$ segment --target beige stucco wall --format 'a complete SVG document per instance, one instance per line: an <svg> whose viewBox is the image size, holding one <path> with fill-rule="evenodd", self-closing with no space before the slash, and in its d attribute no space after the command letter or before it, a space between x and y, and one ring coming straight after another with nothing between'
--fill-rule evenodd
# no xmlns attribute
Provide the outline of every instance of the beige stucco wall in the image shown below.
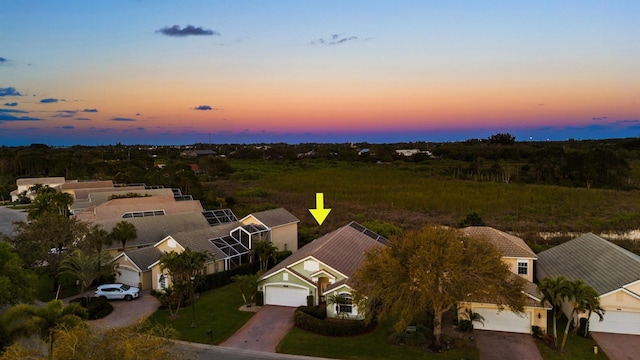
<svg viewBox="0 0 640 360"><path fill-rule="evenodd" d="M629 285L625 286L626 289L636 294L640 294L640 279L638 279L638 281Z"/></svg>
<svg viewBox="0 0 640 360"><path fill-rule="evenodd" d="M629 294L621 289L617 291L600 298L601 306L603 309L613 311L627 311L640 312L640 299ZM605 314L606 317L606 311Z"/></svg>
<svg viewBox="0 0 640 360"><path fill-rule="evenodd" d="M163 273L161 270L160 264L158 263L151 267L151 289L155 290L156 291L162 291L162 290L159 285L159 281L160 277ZM164 274L166 278L166 285L167 287L171 285L171 280L168 274L165 269Z"/></svg>
<svg viewBox="0 0 640 360"><path fill-rule="evenodd" d="M504 262L508 265L511 272L515 274L518 274L517 266L518 262L522 262L526 261L528 265L528 273L526 276L520 275L524 278L530 282L533 282L533 264L534 260L532 259L520 258L504 258L503 256L503 262Z"/></svg>
<svg viewBox="0 0 640 360"><path fill-rule="evenodd" d="M167 270L161 271L161 263L156 263L151 269L151 271L148 271L142 274L148 277L148 281L150 286L145 288L152 289L156 291L164 291L160 287L159 279L162 274L164 274L166 278L166 286L169 287L172 283ZM203 272L204 275L211 274L217 272L224 271L224 262L221 260L217 260L215 261L206 263Z"/></svg>
<svg viewBox="0 0 640 360"><path fill-rule="evenodd" d="M298 250L298 223L293 223L275 227L271 229L271 242L277 247L279 251L290 251L294 252ZM256 217L249 213L242 221L243 224L262 224Z"/></svg>
<svg viewBox="0 0 640 360"><path fill-rule="evenodd" d="M281 251L287 251L296 252L298 249L298 232L297 223L277 227L272 229L271 234L272 243Z"/></svg>
<svg viewBox="0 0 640 360"><path fill-rule="evenodd" d="M182 246L170 236L168 236L156 245L156 246L160 251L165 252L170 252L174 251L178 253L180 253L184 250Z"/></svg>

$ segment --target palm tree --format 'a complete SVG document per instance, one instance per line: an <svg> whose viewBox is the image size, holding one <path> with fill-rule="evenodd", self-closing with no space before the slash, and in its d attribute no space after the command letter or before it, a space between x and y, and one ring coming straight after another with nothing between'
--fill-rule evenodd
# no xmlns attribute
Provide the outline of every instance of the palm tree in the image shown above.
<svg viewBox="0 0 640 360"><path fill-rule="evenodd" d="M177 301L177 308L179 308L181 301L191 294L193 312L195 315L194 294L194 287L199 275L202 271L206 262L211 256L207 251L197 252L193 251L187 247L182 253L173 252L165 253L159 258L161 271L167 270L171 279L172 287L172 293L176 292L176 296L172 296L168 299L172 301Z"/></svg>
<svg viewBox="0 0 640 360"><path fill-rule="evenodd" d="M85 294L85 290L91 285L93 281L104 275L110 275L109 273L113 271L110 266L101 264L107 264L112 258L105 252L100 252L93 254L87 254L80 249L76 249L62 260L61 267L60 265L61 274L68 274L73 276L77 279L81 294Z"/></svg>
<svg viewBox="0 0 640 360"><path fill-rule="evenodd" d="M239 284L239 288L246 307L250 307L253 302L254 297L257 292L258 282L258 274L248 274L244 275L234 275L231 280Z"/></svg>
<svg viewBox="0 0 640 360"><path fill-rule="evenodd" d="M599 297L596 291L590 286L579 279L568 282L568 290L566 297L572 309L570 316L568 317L567 324L565 327L563 339L562 343L560 347L560 351L563 351L565 346L569 329L572 322L577 316L579 313L587 311L590 309L595 310L596 308L600 308L599 301ZM579 322L575 325L576 331L579 327Z"/></svg>
<svg viewBox="0 0 640 360"><path fill-rule="evenodd" d="M91 226L88 232L86 240L87 244L86 248L90 249L94 251L101 252L105 245L110 245L113 243L113 239L110 237L108 232L103 228L101 224L96 224Z"/></svg>
<svg viewBox="0 0 640 360"><path fill-rule="evenodd" d="M79 326L85 326L84 322L87 318L87 311L77 303L72 303L66 306L61 300L56 299L50 301L43 307L25 304L19 304L9 309L4 316L4 321L9 327L10 333L12 337L17 336L27 337L35 334L39 335L42 340L49 343L49 359L52 359L56 331L62 329L67 329Z"/></svg>
<svg viewBox="0 0 640 360"><path fill-rule="evenodd" d="M34 220L46 214L56 214L60 216L68 217L71 204L73 204L73 196L67 193L57 193L56 190L47 186L39 187L34 186L30 188L36 195L34 199L33 204L28 213L29 220Z"/></svg>
<svg viewBox="0 0 640 360"><path fill-rule="evenodd" d="M260 263L260 272L263 273L267 271L268 265L270 259L276 260L277 256L278 250L270 241L255 241L250 252L250 257L257 257Z"/></svg>
<svg viewBox="0 0 640 360"><path fill-rule="evenodd" d="M553 335L555 348L558 349L557 326L557 319L560 315L560 311L563 300L568 293L568 285L569 281L564 276L558 276L554 278L545 277L538 283L538 289L543 295L541 301L541 305L547 302L552 305L553 319Z"/></svg>
<svg viewBox="0 0 640 360"><path fill-rule="evenodd" d="M484 325L485 318L480 314L471 310L470 308L465 308L464 316L465 316L467 320L471 323L471 327L473 328L473 324L474 322L478 322Z"/></svg>
<svg viewBox="0 0 640 360"><path fill-rule="evenodd" d="M334 293L327 296L326 303L331 306L335 306L335 311L336 315L342 319L343 319L349 315L347 313L343 311L342 306L348 304L346 295Z"/></svg>
<svg viewBox="0 0 640 360"><path fill-rule="evenodd" d="M129 222L123 220L117 223L111 231L110 236L111 240L118 242L122 244L122 252L125 252L126 248L126 243L137 238L137 231L135 225Z"/></svg>
<svg viewBox="0 0 640 360"><path fill-rule="evenodd" d="M600 297L595 294L596 296L591 299L591 301L587 301L586 305L587 311L587 319L584 331L582 336L587 337L589 328L590 319L592 314L594 313L598 315L599 321L603 321L604 315L605 310L601 307L600 302Z"/></svg>

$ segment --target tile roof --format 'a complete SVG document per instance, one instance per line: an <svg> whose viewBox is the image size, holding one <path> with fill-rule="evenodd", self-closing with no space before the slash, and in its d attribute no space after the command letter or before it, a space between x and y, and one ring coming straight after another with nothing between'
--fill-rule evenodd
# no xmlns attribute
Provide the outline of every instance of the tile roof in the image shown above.
<svg viewBox="0 0 640 360"><path fill-rule="evenodd" d="M159 259L162 254L162 251L155 247L146 247L128 251L125 253L142 271L146 271L150 270L148 267Z"/></svg>
<svg viewBox="0 0 640 360"><path fill-rule="evenodd" d="M570 280L581 279L594 288L600 295L608 293L629 284L640 280L640 256L635 254L591 233L587 233L577 238L542 252L538 254L537 279L562 275Z"/></svg>
<svg viewBox="0 0 640 360"><path fill-rule="evenodd" d="M462 232L469 236L477 236L484 237L497 247L502 253L504 257L529 258L537 259L536 255L526 243L520 238L498 230L490 227L482 226L472 226L461 229Z"/></svg>
<svg viewBox="0 0 640 360"><path fill-rule="evenodd" d="M127 243L127 246L150 246L165 238L165 237L174 233L197 229L209 228L210 226L208 222L204 217L200 211L172 214L160 216L106 220L93 222L102 225L106 231L110 232L116 224L121 221L126 221L132 223L136 227L137 239ZM121 247L121 244L114 243L107 249L116 249Z"/></svg>
<svg viewBox="0 0 640 360"><path fill-rule="evenodd" d="M122 219L123 214L129 212L158 210L162 209L168 214L177 213L198 211L202 212L204 210L199 200L185 201L176 201L173 195L164 195L162 196L156 196L113 199L94 207L88 208L76 214L76 217L81 220L96 221L114 219Z"/></svg>
<svg viewBox="0 0 640 360"><path fill-rule="evenodd" d="M102 188L113 189L114 187L113 181L109 180L104 180L102 181L69 181L64 183L60 185L60 189L64 190L89 189L100 189Z"/></svg>
<svg viewBox="0 0 640 360"><path fill-rule="evenodd" d="M253 213L251 214L257 219L265 225L270 228L272 228L292 223L300 222L300 220L292 214L283 208L278 208L276 209L269 210Z"/></svg>
<svg viewBox="0 0 640 360"><path fill-rule="evenodd" d="M64 177L40 177L38 178L21 178L16 180L17 186L22 186L40 184L44 185L51 184L60 184L66 181Z"/></svg>
<svg viewBox="0 0 640 360"><path fill-rule="evenodd" d="M367 233L362 231L363 227L353 222L319 238L304 246L263 275L263 278L310 256L345 275L350 278L364 260L366 251L377 246L384 246L381 242L376 240Z"/></svg>

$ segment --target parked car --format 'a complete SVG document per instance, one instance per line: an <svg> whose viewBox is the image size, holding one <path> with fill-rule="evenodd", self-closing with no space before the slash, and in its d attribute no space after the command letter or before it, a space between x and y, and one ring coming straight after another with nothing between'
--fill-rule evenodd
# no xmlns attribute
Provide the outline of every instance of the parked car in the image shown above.
<svg viewBox="0 0 640 360"><path fill-rule="evenodd" d="M134 287L124 284L117 283L115 284L105 284L98 286L95 292L95 297L102 297L109 300L118 299L123 299L129 301L135 298L139 298L140 288Z"/></svg>

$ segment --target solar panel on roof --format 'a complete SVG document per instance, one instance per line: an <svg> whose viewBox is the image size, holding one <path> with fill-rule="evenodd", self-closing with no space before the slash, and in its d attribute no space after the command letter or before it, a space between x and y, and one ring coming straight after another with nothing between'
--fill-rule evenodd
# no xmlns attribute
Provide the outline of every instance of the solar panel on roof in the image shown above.
<svg viewBox="0 0 640 360"><path fill-rule="evenodd" d="M354 221L349 224L349 226L363 233L373 239L385 245L387 245L388 240L384 237L374 232L359 224Z"/></svg>

